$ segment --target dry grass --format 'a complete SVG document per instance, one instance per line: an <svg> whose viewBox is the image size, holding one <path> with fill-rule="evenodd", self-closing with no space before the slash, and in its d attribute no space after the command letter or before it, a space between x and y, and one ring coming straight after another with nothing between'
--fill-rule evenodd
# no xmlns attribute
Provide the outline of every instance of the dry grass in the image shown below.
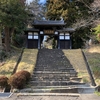
<svg viewBox="0 0 100 100"><path fill-rule="evenodd" d="M66 57L67 57L74 68L78 73L78 77L80 77L84 79L84 80L81 81L88 80L86 81L90 82L89 74L88 73L84 59L82 54L81 49L73 49L71 50L63 50L64 53ZM86 78L86 79L85 80L85 78Z"/></svg>
<svg viewBox="0 0 100 100"><path fill-rule="evenodd" d="M95 80L98 85L100 85L100 74L96 75L98 74L95 73L99 72L100 73L100 45L95 45L97 46L92 46L88 49L85 50L85 54L87 58L92 71L96 71L98 72L94 72L95 74L94 73ZM96 70L96 69L97 69L98 70Z"/></svg>
<svg viewBox="0 0 100 100"><path fill-rule="evenodd" d="M79 71L83 72L86 72L87 71L85 62L83 58L83 56L81 52L81 49L74 49L70 50L63 50L63 51L66 56L70 61L70 62L76 70L76 71L81 72Z"/></svg>
<svg viewBox="0 0 100 100"><path fill-rule="evenodd" d="M36 63L38 50L36 49L25 49L23 54L22 57L21 61L18 66L17 71L17 72L23 70L25 70L31 73L32 74Z"/></svg>
<svg viewBox="0 0 100 100"><path fill-rule="evenodd" d="M3 65L0 66L0 76L3 75L4 75L8 77L10 77L14 69L20 55L21 51L20 49L18 50L14 50L9 54L8 58L5 59L7 60L5 60Z"/></svg>
<svg viewBox="0 0 100 100"><path fill-rule="evenodd" d="M100 45L92 45L88 50L89 53L100 53Z"/></svg>
<svg viewBox="0 0 100 100"><path fill-rule="evenodd" d="M100 96L100 92L96 91L95 92L96 95Z"/></svg>

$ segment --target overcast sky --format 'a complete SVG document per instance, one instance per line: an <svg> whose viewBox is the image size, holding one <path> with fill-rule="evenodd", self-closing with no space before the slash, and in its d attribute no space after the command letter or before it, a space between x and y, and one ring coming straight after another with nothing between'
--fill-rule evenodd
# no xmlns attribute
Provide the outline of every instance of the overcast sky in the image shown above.
<svg viewBox="0 0 100 100"><path fill-rule="evenodd" d="M40 0L40 3L43 3L47 0ZM25 0L29 3L34 0Z"/></svg>

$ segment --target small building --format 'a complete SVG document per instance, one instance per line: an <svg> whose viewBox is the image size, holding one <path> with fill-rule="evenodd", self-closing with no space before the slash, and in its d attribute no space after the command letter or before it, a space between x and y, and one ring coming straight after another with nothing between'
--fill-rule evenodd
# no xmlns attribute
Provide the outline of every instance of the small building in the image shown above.
<svg viewBox="0 0 100 100"><path fill-rule="evenodd" d="M47 40L53 39L54 42L55 40L56 46L55 48L58 49L70 49L72 48L72 44L71 39L72 38L71 35L75 30L71 28L65 28L65 24L66 25L63 20L57 20L53 21L49 20L41 20L43 21L38 20L34 20L32 24L32 28L28 28L25 32L27 35L27 48L34 48L38 49L45 48L44 43L47 42L49 41Z"/></svg>

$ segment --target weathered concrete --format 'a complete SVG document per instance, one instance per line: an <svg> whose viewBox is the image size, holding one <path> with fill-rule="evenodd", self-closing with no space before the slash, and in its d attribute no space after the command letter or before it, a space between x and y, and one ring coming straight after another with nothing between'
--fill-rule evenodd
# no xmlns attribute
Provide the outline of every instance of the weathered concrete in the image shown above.
<svg viewBox="0 0 100 100"><path fill-rule="evenodd" d="M27 94L29 95L23 95L14 93L10 98L0 98L0 100L100 100L100 97L94 94L86 94L74 95L76 94L72 95L73 94L69 95L71 94L61 95L63 96L59 95L44 95L46 96L42 95L44 96L40 95L41 96L37 95L39 96L31 95Z"/></svg>

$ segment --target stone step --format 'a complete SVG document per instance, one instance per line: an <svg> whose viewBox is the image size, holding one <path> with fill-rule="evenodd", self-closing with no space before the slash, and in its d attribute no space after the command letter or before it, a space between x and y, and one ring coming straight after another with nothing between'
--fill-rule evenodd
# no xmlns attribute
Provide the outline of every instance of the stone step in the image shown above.
<svg viewBox="0 0 100 100"><path fill-rule="evenodd" d="M30 79L32 80L36 80L34 79L39 80L50 80L48 79L55 80L59 80L59 79L63 80L67 79L66 80L70 78L67 76L62 76L64 77L60 76L35 76Z"/></svg>
<svg viewBox="0 0 100 100"><path fill-rule="evenodd" d="M87 88L80 88L78 89L78 93L85 93L83 94L88 93L92 93L92 94L96 91L95 87L89 87Z"/></svg>
<svg viewBox="0 0 100 100"><path fill-rule="evenodd" d="M75 94L71 93L31 93L31 91L28 93L29 92L25 93L27 92L21 93L17 93L18 96L68 96L70 98L71 97L72 98L73 96L73 100L76 96L77 98L81 96L80 95L79 93L73 93ZM41 99L41 98L40 97L40 99ZM43 98L43 100L44 100L44 99Z"/></svg>
<svg viewBox="0 0 100 100"><path fill-rule="evenodd" d="M75 71L64 72L60 71L34 71L33 75L34 74L77 74L77 72Z"/></svg>
<svg viewBox="0 0 100 100"><path fill-rule="evenodd" d="M82 79L83 78L74 77L70 77L70 80L81 81Z"/></svg>
<svg viewBox="0 0 100 100"><path fill-rule="evenodd" d="M62 89L64 88L58 89L34 89L31 88L27 89L23 89L19 91L22 92L29 92L33 93L31 92L36 93L78 93L78 89L77 88L69 89L64 89L66 88Z"/></svg>
<svg viewBox="0 0 100 100"><path fill-rule="evenodd" d="M58 68L38 68L38 67L33 70L35 71L56 71L67 72L76 71L74 69L68 68L62 68L64 69Z"/></svg>
<svg viewBox="0 0 100 100"><path fill-rule="evenodd" d="M32 74L32 78L37 78L50 79L57 79L55 78L60 79L69 79L70 76L70 78L73 77L77 77L77 75L73 74L65 74L67 75L63 74L60 75L58 74L53 75L55 74L51 75L53 74L40 74L42 75L38 74L34 74L33 76Z"/></svg>
<svg viewBox="0 0 100 100"><path fill-rule="evenodd" d="M51 74L55 75L56 74L61 74L59 75L63 74L67 75L68 74L76 74L74 75L79 74L75 71L66 72L56 71L34 71L33 75L36 74L45 74L43 75L47 74Z"/></svg>
<svg viewBox="0 0 100 100"><path fill-rule="evenodd" d="M41 78L36 77L34 78L32 78L31 81L70 81L70 78L65 78L67 79L61 78L45 78L39 77Z"/></svg>
<svg viewBox="0 0 100 100"><path fill-rule="evenodd" d="M50 73L51 74L43 73L35 73L31 75L33 76L31 77L41 77L48 76L48 78L53 77L65 77L63 76L72 77L77 77L77 73L67 73L65 74L61 73L63 74L52 73L54 74Z"/></svg>
<svg viewBox="0 0 100 100"><path fill-rule="evenodd" d="M54 71L67 72L72 72L76 70L72 70L62 69L52 69L54 68L48 69L44 69L40 68L42 69L34 69L34 73L36 71Z"/></svg>
<svg viewBox="0 0 100 100"><path fill-rule="evenodd" d="M13 93L7 92L5 93L0 93L0 100L4 100L10 98L11 97Z"/></svg>
<svg viewBox="0 0 100 100"><path fill-rule="evenodd" d="M35 86L64 86L71 85L75 85L86 84L84 83L77 82L65 81L30 81L29 84Z"/></svg>
<svg viewBox="0 0 100 100"><path fill-rule="evenodd" d="M35 77L31 78L31 81L49 81L47 80L52 81L74 81L72 80L80 82L82 78L74 78L76 77L72 78L67 77L67 78L62 77L58 78L60 77L51 78L45 77L47 78L43 77Z"/></svg>
<svg viewBox="0 0 100 100"><path fill-rule="evenodd" d="M64 70L65 69L70 70L74 70L74 68L73 67L61 66L57 65L59 66L53 66L55 65L50 66L46 65L47 66L42 65L42 66L37 65L35 68L36 69L40 69L38 68L43 69L52 69L50 68L56 69L60 69Z"/></svg>
<svg viewBox="0 0 100 100"><path fill-rule="evenodd" d="M40 93L76 93L80 92L81 93L85 88L88 92L88 89L90 89L90 85L89 88L85 83L81 83L81 79L83 78L78 78L77 74L78 74L75 70L70 63L70 62L67 58L62 51L63 50L39 50L36 66L34 69L34 71L32 75L31 79L27 87L29 86L30 88L25 90L25 92ZM22 90L21 92L23 92Z"/></svg>
<svg viewBox="0 0 100 100"><path fill-rule="evenodd" d="M31 86L31 88L38 89L51 89L54 88L52 89L59 88L82 88L86 87L84 88L88 87L87 88L91 86L88 84L80 84L78 85L73 85L61 86Z"/></svg>
<svg viewBox="0 0 100 100"><path fill-rule="evenodd" d="M73 68L71 64L68 62L65 61L67 60L63 61L61 60L63 59L57 59L59 58L55 59L57 61L55 61L52 59L51 61L47 60L51 58L45 58L44 61L42 61L43 57L42 59L37 61L37 65L38 67L42 67L47 68L52 67L56 68L54 67L58 67L61 68L59 67L63 68L67 67L65 68ZM50 63L50 64L49 65L49 63ZM55 66L56 65L58 66Z"/></svg>
<svg viewBox="0 0 100 100"><path fill-rule="evenodd" d="M36 88L38 89L34 88L26 88L19 91L22 92L32 92L35 93L33 92L38 93L93 93L95 90L94 86L93 88L89 87L69 87L63 88L65 87L60 87L58 88Z"/></svg>

